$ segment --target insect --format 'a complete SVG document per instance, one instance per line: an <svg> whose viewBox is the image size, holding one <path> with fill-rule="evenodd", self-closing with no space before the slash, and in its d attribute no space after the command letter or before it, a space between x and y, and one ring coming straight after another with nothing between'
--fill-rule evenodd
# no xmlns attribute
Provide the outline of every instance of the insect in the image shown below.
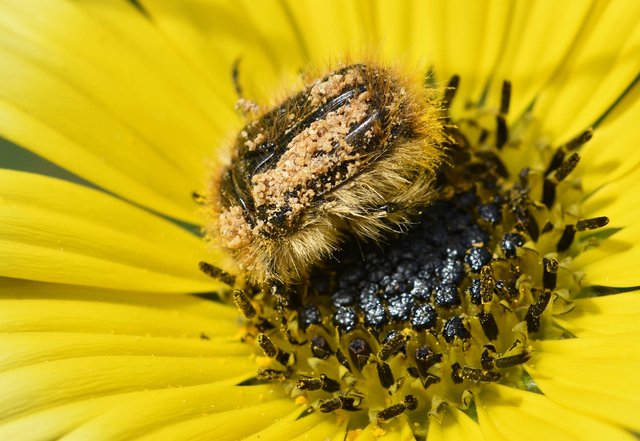
<svg viewBox="0 0 640 441"><path fill-rule="evenodd" d="M435 90L426 90L420 83L394 69L375 64L353 64L328 73L273 107L253 113L231 147L227 163L212 179L207 203L213 210L212 223L207 228L208 239L230 251L254 285L267 282L294 283L302 280L311 267L333 254L348 234L361 239L380 239L385 232L401 230L415 211L433 198L435 173L444 156L444 136L442 111Z"/></svg>

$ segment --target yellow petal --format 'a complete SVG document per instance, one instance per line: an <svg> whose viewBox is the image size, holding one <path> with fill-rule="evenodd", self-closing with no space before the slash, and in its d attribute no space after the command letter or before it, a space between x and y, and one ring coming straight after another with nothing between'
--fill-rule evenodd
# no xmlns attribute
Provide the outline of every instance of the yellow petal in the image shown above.
<svg viewBox="0 0 640 441"><path fill-rule="evenodd" d="M411 14L412 18L408 23L412 32L408 46L412 59L425 60L435 69L437 83L444 86L453 75L459 75L461 80L452 108L454 115L462 112L468 102L478 103L491 72L500 56L505 42L505 36L509 31L513 5L507 1L479 1L469 2L464 0L448 1L432 1L414 2Z"/></svg>
<svg viewBox="0 0 640 441"><path fill-rule="evenodd" d="M640 343L640 335L634 334L572 339L550 342L540 342L535 345L536 351L534 358L530 361L528 370L538 386L549 399L575 411L625 427L636 432L640 431L640 421L637 417L637 410L640 405L640 397L634 392L640 389L640 380L637 375L640 365L640 357L632 348L637 348Z"/></svg>
<svg viewBox="0 0 640 441"><path fill-rule="evenodd" d="M131 434L140 434L191 418L196 419L209 413L235 410L240 405L250 406L280 398L281 389L267 386L238 387L234 385L253 376L256 370L252 346L240 342L234 308L188 296L159 296L49 284L0 278L0 389L4 392L0 402L0 439L13 439L31 425L39 427L33 433L33 439L52 439L71 433L71 439L129 439Z"/></svg>
<svg viewBox="0 0 640 441"><path fill-rule="evenodd" d="M304 408L299 405L294 411L275 421L268 427L260 431L256 432L245 438L245 441L280 441L284 439L293 439L315 429L317 425L329 418L335 425L335 416L323 414L315 412L300 418Z"/></svg>
<svg viewBox="0 0 640 441"><path fill-rule="evenodd" d="M542 129L554 143L563 143L594 123L634 80L640 69L640 27L636 26L640 19L640 3L621 0L594 3L594 7L574 47L563 66L540 95L535 106L535 113L542 116Z"/></svg>
<svg viewBox="0 0 640 441"><path fill-rule="evenodd" d="M588 249L576 257L572 264L575 270L583 271L585 275L581 283L585 285L599 285L615 287L634 287L640 285L640 275L637 271L637 264L640 258L640 222L619 231L606 239L596 247Z"/></svg>
<svg viewBox="0 0 640 441"><path fill-rule="evenodd" d="M234 441L258 432L289 412L294 406L290 399L276 400L252 407L224 412L218 414L203 416L176 423L135 439L141 441L169 441L186 439L197 441L207 441L213 438L222 441Z"/></svg>
<svg viewBox="0 0 640 441"><path fill-rule="evenodd" d="M146 356L92 356L60 360L32 365L4 372L0 376L0 389L4 392L0 398L0 418L16 417L24 413L29 413L51 406L64 404L84 398L141 390L194 385L243 376L249 377L255 370L255 363L247 356L204 357L193 358L144 355Z"/></svg>
<svg viewBox="0 0 640 441"><path fill-rule="evenodd" d="M429 441L483 441L483 435L477 423L464 413L454 407L449 407L442 417L442 421L439 421L432 417L429 421L428 436Z"/></svg>
<svg viewBox="0 0 640 441"><path fill-rule="evenodd" d="M359 56L368 49L373 50L380 49L373 46L374 9L385 6L359 1L343 2L339 0L331 0L320 2L309 0L287 1L286 6L291 12L304 40L311 59L318 63L336 62L338 57L345 55Z"/></svg>
<svg viewBox="0 0 640 441"><path fill-rule="evenodd" d="M215 316L217 320L238 322L238 311L233 307L216 301L206 300L196 296L180 295L163 296L156 293L131 292L70 285L42 283L27 280L4 278L0 277L0 299L63 300L80 302L86 301L109 305L126 305L155 310L167 311L171 314L186 314L193 319L199 317L208 319ZM232 335L233 331L224 334Z"/></svg>
<svg viewBox="0 0 640 441"><path fill-rule="evenodd" d="M640 151L637 147L637 130L636 123L640 117L640 87L635 87L622 101L615 109L594 132L594 137L581 150L581 164L576 171L586 195L591 195L584 208L589 210L590 199L594 198L595 205L608 195L600 196L598 191L594 196L590 194L604 185L624 177L630 177L636 174L640 163ZM618 197L622 198L620 204L626 206L624 197L636 195L633 191L619 193ZM618 200L613 200L609 203L613 205ZM612 221L616 223L616 218L612 216ZM626 207L632 210L634 206Z"/></svg>
<svg viewBox="0 0 640 441"><path fill-rule="evenodd" d="M159 430L188 419L208 414L218 414L225 415L227 411L239 409L237 398L241 398L242 409L268 402L272 406L277 397L268 386L241 387L232 385L227 381L186 387L125 393L76 401L62 406L57 406L23 416L0 424L0 439L21 439L27 432L32 440L41 440L56 439L66 435L71 439L107 439L111 440L126 439L155 430Z"/></svg>
<svg viewBox="0 0 640 441"><path fill-rule="evenodd" d="M579 33L592 6L590 1L572 2L558 2L554 0L544 0L532 2L512 2L513 10L509 20L509 31L505 38L495 71L489 102L498 104L502 81L509 80L513 83L510 114L516 118L526 109L563 62L577 40L583 36Z"/></svg>
<svg viewBox="0 0 640 441"><path fill-rule="evenodd" d="M205 254L201 240L167 221L96 190L43 176L7 170L0 170L0 216L3 226L0 232L0 248L4 257L0 263L0 274L5 276L61 283L80 284L110 288L173 292L209 291L223 285L199 273L198 261L216 258Z"/></svg>
<svg viewBox="0 0 640 441"><path fill-rule="evenodd" d="M636 172L632 172L621 178L608 183L598 190L581 205L581 210L585 218L590 218L605 215L610 219L608 227L618 228L630 226L637 222L640 214L640 206L636 205L637 196L640 192L640 175Z"/></svg>
<svg viewBox="0 0 640 441"><path fill-rule="evenodd" d="M41 8L46 8L47 21L32 13L32 6L16 0L5 3L0 21L0 52L4 61L0 67L5 79L0 86L0 112L5 122L2 129L4 136L96 184L136 202L172 216L195 222L197 218L192 211L191 193L201 187L205 169L204 159L220 141L220 131L213 128L222 121L225 109L230 113L232 108L218 105L220 117L216 121L202 112L189 96L193 88L180 86L165 75L161 74L153 56L154 52L172 55L171 46L156 47L156 51L147 50L142 54L132 45L100 26L70 2L42 2ZM131 5L116 9L122 17L139 15ZM161 39L156 35L151 41L158 43Z"/></svg>
<svg viewBox="0 0 640 441"><path fill-rule="evenodd" d="M294 441L319 440L330 440L337 436L345 437L345 424L339 424L335 417L331 416L328 416L319 421L317 425L304 432L291 440Z"/></svg>
<svg viewBox="0 0 640 441"><path fill-rule="evenodd" d="M68 358L108 355L140 355L151 354L158 356L200 357L248 355L253 354L253 348L246 344L242 344L236 339L223 339L217 338L207 339L161 338L156 337L83 333L48 332L45 339L39 332L0 334L0 371L4 371L34 364Z"/></svg>
<svg viewBox="0 0 640 441"><path fill-rule="evenodd" d="M142 4L166 39L172 43L186 60L211 84L228 85L228 96L232 103L234 97L231 78L232 65L237 59L241 59L240 70L240 81L248 98L264 103L267 97L271 97L278 84L283 84L281 74L285 72L294 73L303 67L304 45L296 35L287 11L281 2L198 2L143 0ZM251 72L259 72L259 75L250 75Z"/></svg>
<svg viewBox="0 0 640 441"><path fill-rule="evenodd" d="M566 440L631 440L636 439L633 435L615 426L573 411L559 405L542 395L504 386L493 385L483 387L477 402L477 409L480 427L487 439L516 439L526 441L537 441L541 439Z"/></svg>
<svg viewBox="0 0 640 441"><path fill-rule="evenodd" d="M237 332L234 321L213 315L209 318L187 314L177 311L159 309L121 303L112 303L86 300L82 301L59 299L2 299L3 307L0 311L1 329L5 332L39 332L44 331L110 333L128 335L143 335L199 338L203 334L208 337L217 335L232 336ZM187 323L180 323L181 319Z"/></svg>
<svg viewBox="0 0 640 441"><path fill-rule="evenodd" d="M170 98L157 93L158 88L162 86L163 93L176 95L170 97L172 105L165 111L175 113L171 124L188 124L187 133L202 133L206 137L198 138L201 142L190 144L188 148L176 149L174 145L183 143L185 131L175 130L165 135L177 137L182 135L182 140L176 139L172 147L174 155L181 155L191 163L179 164L192 173L193 169L186 167L192 164L196 170L202 166L202 155L212 155L212 148L221 147L212 144L212 140L227 133L239 121L233 107L235 97L230 80L229 72L219 71L217 79L228 81L209 82L189 63L182 60L180 52L168 42L144 13L132 13L133 4L116 0L105 0L97 2L81 2L77 5L111 32L115 33L122 47L116 48L120 55L124 50L135 51L136 58L144 57L145 63L142 69L154 69L154 74L141 85L147 87L158 95L156 99L163 100ZM180 114L179 109L175 104L185 106L193 115ZM116 73L120 73L122 61L115 61ZM97 57L99 62L108 63L114 60L106 60L102 57ZM150 119L161 115L145 115ZM154 121L145 121L148 125ZM174 104L174 98L179 101ZM166 126L162 133L168 130ZM134 80L128 77L128 81Z"/></svg>
<svg viewBox="0 0 640 441"><path fill-rule="evenodd" d="M620 294L576 300L574 309L567 314L554 318L560 325L578 337L606 336L623 334L628 335L637 332L637 318L640 314L640 296L638 291ZM627 336L621 336L623 342Z"/></svg>
<svg viewBox="0 0 640 441"><path fill-rule="evenodd" d="M266 416L260 415L266 411L273 418L276 410L282 412L291 406L291 401L287 399L274 400L270 395L281 398L283 394L272 391L273 387L243 387L215 383L200 386L154 391L136 396L82 425L65 437L65 441L78 440L128 440L139 436L143 438L155 433L156 439L161 439L157 432L174 431L173 425L180 425L185 421L199 420L205 415L218 415L222 418L238 421L240 413L252 418L258 417L258 421L266 422ZM203 425L203 429L213 430L211 425ZM243 432L239 429L236 436Z"/></svg>

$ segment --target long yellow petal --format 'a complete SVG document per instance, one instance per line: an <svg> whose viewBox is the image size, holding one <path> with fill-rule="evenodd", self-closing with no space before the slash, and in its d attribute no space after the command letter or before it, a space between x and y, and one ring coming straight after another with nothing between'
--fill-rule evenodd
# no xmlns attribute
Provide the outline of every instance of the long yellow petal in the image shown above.
<svg viewBox="0 0 640 441"><path fill-rule="evenodd" d="M193 386L117 394L98 398L89 398L61 406L57 406L23 416L0 425L0 439L23 439L27 433L30 440L43 440L61 438L66 435L70 439L107 439L111 440L128 439L197 417L207 414L224 414L229 411L256 406L266 402L272 405L277 396L269 386L239 387L225 381ZM238 398L242 398L242 406L238 406Z"/></svg>
<svg viewBox="0 0 640 441"><path fill-rule="evenodd" d="M295 406L290 399L282 399L269 402L252 407L224 412L218 414L203 416L170 425L135 439L139 441L170 441L177 440L202 441L209 441L213 439L221 441L234 441L268 429L275 422L291 411ZM280 440L288 438L274 438ZM300 412L299 408L294 412ZM262 440L271 438L260 438Z"/></svg>
<svg viewBox="0 0 640 441"><path fill-rule="evenodd" d="M468 416L461 411L453 407L449 407L444 413L439 421L435 418L430 418L428 437L428 441L481 441L484 439L481 431L479 425Z"/></svg>
<svg viewBox="0 0 640 441"><path fill-rule="evenodd" d="M576 176L580 177L585 194L589 196L584 208L588 211L593 197L595 205L603 200L597 191L595 195L591 194L604 185L622 178L637 174L638 166L640 162L640 151L637 147L637 130L636 123L640 117L640 87L635 87L594 132L594 137L581 150L581 164L576 171ZM625 205L627 195L636 195L633 191L624 191L617 195L621 198L620 205ZM612 214L612 221L616 223L616 218ZM609 203L614 205L616 200Z"/></svg>
<svg viewBox="0 0 640 441"><path fill-rule="evenodd" d="M513 82L511 112L514 117L518 117L530 104L556 71L565 61L567 55L581 36L580 32L584 21L593 8L590 1L566 3L553 0L542 0L533 2L513 2L513 13L509 20L509 32L504 39L504 44L498 60L491 89L490 102L497 103L502 81L507 80Z"/></svg>
<svg viewBox="0 0 640 441"><path fill-rule="evenodd" d="M620 0L595 3L581 35L563 66L540 95L535 106L535 113L542 116L542 130L553 141L559 143L565 142L595 122L632 82L640 69L640 27L636 26L640 19L640 3Z"/></svg>
<svg viewBox="0 0 640 441"><path fill-rule="evenodd" d="M571 339L551 342L540 342L535 345L536 354L530 363L531 367L529 371L536 383L547 397L560 404L577 412L584 414L622 426L636 432L640 431L640 421L637 417L637 410L640 405L640 397L634 392L640 389L640 380L636 374L640 368L640 357L634 349L640 344L640 336L633 334Z"/></svg>
<svg viewBox="0 0 640 441"><path fill-rule="evenodd" d="M321 423L328 418L333 420L336 416L323 414L316 412L301 418L299 417L305 408L299 406L289 414L275 421L268 427L245 438L246 441L279 441L287 438L291 439L315 429L317 425Z"/></svg>
<svg viewBox="0 0 640 441"><path fill-rule="evenodd" d="M249 377L255 370L255 362L247 356L202 357L198 358L146 356L96 356L66 359L26 366L5 372L0 375L0 387L3 391L0 401L0 418L15 417L51 406L60 405L88 397L142 390L195 385L245 375Z"/></svg>
<svg viewBox="0 0 640 441"><path fill-rule="evenodd" d="M537 441L541 439L566 440L626 440L631 441L636 437L614 425L607 424L596 418L592 418L573 411L559 405L542 395L505 386L493 385L483 387L477 405L479 424L486 438L495 439L496 432L500 434L496 439L516 439L526 441Z"/></svg>
<svg viewBox="0 0 640 441"><path fill-rule="evenodd" d="M209 291L223 285L204 276L198 269L198 261L216 259L206 255L200 239L169 222L101 192L68 182L33 174L0 169L0 217L3 227L0 233L0 248L4 257L0 263L0 274L5 276L61 283L80 284L110 288L174 292Z"/></svg>
<svg viewBox="0 0 640 441"><path fill-rule="evenodd" d="M32 13L32 6L18 1L5 2L0 20L0 52L4 61L0 67L4 80L0 86L0 110L3 120L3 136L39 154L88 180L136 202L167 214L194 222L198 220L192 211L191 193L201 187L204 177L206 155L213 155L222 135L229 129L224 111L233 115L232 106L217 105L219 116L216 120L202 112L189 96L196 92L193 87L183 87L160 73L153 54L160 51L159 59L169 54L180 63L168 44L158 48L161 39L157 35L149 40L156 43L156 51L138 48L98 24L76 5L69 2L46 2L47 21ZM128 19L139 14L134 7L122 5L110 11ZM222 123L223 132L214 127ZM212 106L220 102L212 99Z"/></svg>
<svg viewBox="0 0 640 441"><path fill-rule="evenodd" d="M640 258L640 222L625 228L609 237L596 247L588 249L576 257L573 262L573 268L585 273L582 283L586 285L599 285L615 287L631 287L640 286L640 275L637 271L637 263Z"/></svg>
<svg viewBox="0 0 640 441"><path fill-rule="evenodd" d="M558 323L573 334L579 337L608 336L613 335L628 335L637 332L637 318L640 314L640 294L635 291L614 295L576 300L574 309L567 314L554 318ZM626 340L626 336L621 336L622 341Z"/></svg>
<svg viewBox="0 0 640 441"><path fill-rule="evenodd" d="M211 84L228 84L228 97L232 104L234 98L231 77L233 63L240 58L240 80L246 96L262 103L282 84L282 73L293 74L303 67L302 46L293 31L289 15L281 2L198 2L143 0L141 3L165 38L173 44L185 59ZM259 72L259 75L249 75L244 72Z"/></svg>

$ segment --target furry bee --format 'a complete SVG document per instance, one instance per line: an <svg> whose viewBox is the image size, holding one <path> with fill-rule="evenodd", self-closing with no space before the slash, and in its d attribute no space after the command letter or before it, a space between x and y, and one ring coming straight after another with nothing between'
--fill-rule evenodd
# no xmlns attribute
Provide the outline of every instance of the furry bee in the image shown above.
<svg viewBox="0 0 640 441"><path fill-rule="evenodd" d="M425 89L421 83L395 69L375 64L355 64L340 68L310 82L300 91L271 108L255 113L237 136L231 150L228 163L213 176L207 198L212 213L206 236L212 244L220 244L232 253L253 284L268 282L295 283L303 279L311 267L332 255L348 234L358 238L379 240L384 233L400 229L410 221L411 214L432 199L435 173L444 155L443 143L445 139L441 109L435 91Z"/></svg>

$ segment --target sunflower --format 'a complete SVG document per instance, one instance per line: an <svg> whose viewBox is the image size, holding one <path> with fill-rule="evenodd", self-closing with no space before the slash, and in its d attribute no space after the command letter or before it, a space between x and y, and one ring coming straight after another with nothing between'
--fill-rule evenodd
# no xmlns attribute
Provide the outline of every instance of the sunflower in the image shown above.
<svg viewBox="0 0 640 441"><path fill-rule="evenodd" d="M452 1L414 2L230 2L178 0L36 1L6 0L0 13L0 130L4 139L57 166L56 178L32 171L11 169L9 143L2 144L0 179L0 287L0 439L151 439L155 440L318 439L631 439L640 432L637 317L640 313L637 206L640 39L640 4L621 1L567 2ZM233 65L240 59L237 75L243 94L261 104L300 85L300 70L373 53L385 64L413 66L427 78L426 87L443 93L450 157L440 200L422 210L423 224L383 246L364 247L359 256L339 255L343 265L323 267L308 283L310 304L285 306L248 290L234 296L244 315L229 300L229 286L200 272L198 262L208 262L242 278L232 257L201 240L202 213L192 194L206 187L219 156L245 122L234 109ZM438 286L427 287L428 276L399 281L397 274L418 270L392 257L404 253L414 260L437 254ZM382 268L371 296L354 299L316 279L330 279L338 288L358 284Z"/></svg>

